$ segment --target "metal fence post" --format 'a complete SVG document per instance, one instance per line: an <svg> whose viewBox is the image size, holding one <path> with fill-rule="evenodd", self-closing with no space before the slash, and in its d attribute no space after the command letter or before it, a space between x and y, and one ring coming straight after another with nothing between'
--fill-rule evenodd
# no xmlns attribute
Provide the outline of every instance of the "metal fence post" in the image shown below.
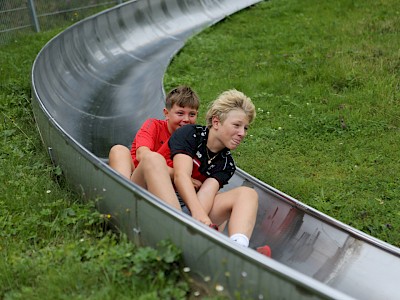
<svg viewBox="0 0 400 300"><path fill-rule="evenodd" d="M35 31L38 32L40 32L40 27L36 12L34 0L27 0L28 4L28 8L29 10L32 23L33 26Z"/></svg>
<svg viewBox="0 0 400 300"><path fill-rule="evenodd" d="M116 0L117 4L121 4L123 1L124 0Z"/></svg>

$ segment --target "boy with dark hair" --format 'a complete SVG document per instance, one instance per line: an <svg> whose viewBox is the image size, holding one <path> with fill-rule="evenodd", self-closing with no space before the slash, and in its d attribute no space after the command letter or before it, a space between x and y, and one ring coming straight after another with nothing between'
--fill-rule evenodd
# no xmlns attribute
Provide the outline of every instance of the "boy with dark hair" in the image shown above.
<svg viewBox="0 0 400 300"><path fill-rule="evenodd" d="M196 123L200 101L198 95L190 87L184 86L178 86L170 91L166 97L165 107L163 110L165 116L165 120L161 120L152 118L146 120L137 133L134 139L130 151L126 146L120 145L116 145L112 147L109 153L109 165L125 177L130 179L132 174L144 156L150 152L156 152L163 144L167 142L173 132L184 125Z"/></svg>

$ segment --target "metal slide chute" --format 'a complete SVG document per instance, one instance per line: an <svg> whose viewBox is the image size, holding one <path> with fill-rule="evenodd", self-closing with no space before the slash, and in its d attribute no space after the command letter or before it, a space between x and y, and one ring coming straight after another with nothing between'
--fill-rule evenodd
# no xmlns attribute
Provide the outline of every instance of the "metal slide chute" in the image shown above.
<svg viewBox="0 0 400 300"><path fill-rule="evenodd" d="M54 164L60 166L69 185L87 198L99 199L98 207L101 212L111 215L114 224L136 244L154 246L161 240L169 238L183 250L185 262L193 272L201 277L210 276L212 284L219 284L232 296L239 291L243 298L269 299L393 299L399 295L397 282L400 277L400 250L340 222L309 207L239 169L227 188L245 184L253 187L259 193L260 203L256 226L250 246L254 247L267 243L272 247L273 259L266 258L252 249L244 249L231 242L228 237L204 226L188 216L169 207L149 193L124 179L107 165L106 160L110 147L117 143L129 146L133 135L148 117L161 118L164 105L163 76L172 58L184 45L187 39L229 15L255 4L261 0L139 0L126 3L84 20L69 28L50 41L37 56L32 69L32 99L34 113L41 137Z"/></svg>

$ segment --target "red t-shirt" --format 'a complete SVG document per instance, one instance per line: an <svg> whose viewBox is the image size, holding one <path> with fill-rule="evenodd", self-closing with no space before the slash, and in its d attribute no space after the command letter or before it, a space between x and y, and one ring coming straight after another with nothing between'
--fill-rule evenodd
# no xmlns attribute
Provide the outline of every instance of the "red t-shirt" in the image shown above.
<svg viewBox="0 0 400 300"><path fill-rule="evenodd" d="M131 154L133 162L136 168L139 163L136 158L136 151L139 147L144 146L148 147L152 151L156 152L163 144L167 142L171 135L168 129L168 124L166 120L160 120L151 118L145 121L144 123L138 131L132 144L131 150Z"/></svg>

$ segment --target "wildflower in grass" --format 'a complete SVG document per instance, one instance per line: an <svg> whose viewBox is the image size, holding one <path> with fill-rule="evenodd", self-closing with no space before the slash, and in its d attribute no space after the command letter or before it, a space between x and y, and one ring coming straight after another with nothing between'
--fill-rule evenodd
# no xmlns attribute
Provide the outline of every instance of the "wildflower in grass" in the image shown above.
<svg viewBox="0 0 400 300"><path fill-rule="evenodd" d="M224 289L224 287L222 285L218 284L215 286L216 291L218 292L222 292Z"/></svg>

